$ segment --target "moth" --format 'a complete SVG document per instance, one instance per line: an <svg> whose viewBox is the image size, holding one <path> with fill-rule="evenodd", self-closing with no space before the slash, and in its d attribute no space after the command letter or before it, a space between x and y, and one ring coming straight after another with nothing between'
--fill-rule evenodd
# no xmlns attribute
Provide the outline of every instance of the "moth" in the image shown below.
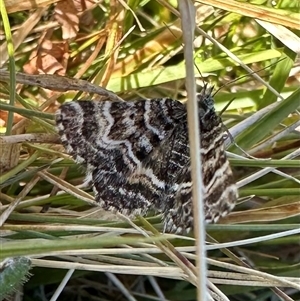
<svg viewBox="0 0 300 301"><path fill-rule="evenodd" d="M164 232L187 233L193 229L193 214L191 168L186 105L176 100L167 98L145 99L131 101L74 101L62 105L56 114L56 126L62 142L67 152L79 163L86 166L86 183L92 186L95 194L95 200L106 210L118 211L130 217L147 214L150 209L163 214ZM212 89L205 87L197 97L201 133L200 137L203 181L204 209L206 222L217 222L220 217L225 215L232 210L238 197L238 192L229 162L225 154L224 137L221 118L216 114L212 94Z"/></svg>

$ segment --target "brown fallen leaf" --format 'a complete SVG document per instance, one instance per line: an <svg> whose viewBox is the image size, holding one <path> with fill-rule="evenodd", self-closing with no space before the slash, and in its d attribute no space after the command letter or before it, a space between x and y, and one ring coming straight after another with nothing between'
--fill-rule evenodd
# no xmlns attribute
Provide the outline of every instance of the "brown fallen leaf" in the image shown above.
<svg viewBox="0 0 300 301"><path fill-rule="evenodd" d="M52 4L61 1L59 0L37 0L33 1L29 0L6 0L4 1L6 9L9 14L14 12L30 10L43 7L47 7Z"/></svg>
<svg viewBox="0 0 300 301"><path fill-rule="evenodd" d="M31 74L52 74L65 75L67 64L67 60L69 55L68 52L68 43L66 42L57 43L53 43L49 40L45 40L39 48L33 51L27 64L25 64L23 68L26 73Z"/></svg>
<svg viewBox="0 0 300 301"><path fill-rule="evenodd" d="M0 161L0 174L2 174L7 171L10 170L15 167L18 163L20 153L21 145L22 144L18 144L4 143L5 144L1 144Z"/></svg>
<svg viewBox="0 0 300 301"><path fill-rule="evenodd" d="M61 24L62 32L62 36L64 40L67 40L75 38L79 30L79 21L78 12L72 0L63 0L57 4L54 10L54 18Z"/></svg>

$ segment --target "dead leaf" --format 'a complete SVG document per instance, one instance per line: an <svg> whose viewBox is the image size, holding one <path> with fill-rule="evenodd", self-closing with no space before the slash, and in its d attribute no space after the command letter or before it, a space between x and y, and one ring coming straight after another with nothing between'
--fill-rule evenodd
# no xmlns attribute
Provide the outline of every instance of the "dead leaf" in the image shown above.
<svg viewBox="0 0 300 301"><path fill-rule="evenodd" d="M26 73L31 74L50 74L65 75L66 71L68 56L69 58L68 49L68 43L66 42L57 43L53 43L49 40L45 40L41 46L31 54L29 61L23 68Z"/></svg>
<svg viewBox="0 0 300 301"><path fill-rule="evenodd" d="M52 4L57 2L61 0L37 0L33 1L29 0L6 0L4 1L7 12L8 13L14 13L14 12L30 10L39 8L43 7L47 7Z"/></svg>
<svg viewBox="0 0 300 301"><path fill-rule="evenodd" d="M72 0L65 0L60 2L56 5L56 6L54 10L54 16L57 21L61 24L62 28L62 36L64 40L68 40L76 37L77 34L79 30L79 21L78 12Z"/></svg>
<svg viewBox="0 0 300 301"><path fill-rule="evenodd" d="M3 143L5 144L1 144L0 166L0 174L1 174L15 167L18 163L20 153L21 145L22 144L9 144Z"/></svg>
<svg viewBox="0 0 300 301"><path fill-rule="evenodd" d="M74 5L77 11L80 12L84 12L89 9L93 7L96 3L96 1L90 0L73 0Z"/></svg>

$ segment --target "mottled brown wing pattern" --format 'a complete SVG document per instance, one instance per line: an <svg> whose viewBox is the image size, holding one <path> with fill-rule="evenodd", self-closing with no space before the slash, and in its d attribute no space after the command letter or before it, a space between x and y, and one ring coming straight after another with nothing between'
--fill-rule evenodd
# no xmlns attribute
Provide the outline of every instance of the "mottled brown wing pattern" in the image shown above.
<svg viewBox="0 0 300 301"><path fill-rule="evenodd" d="M83 163L86 167L86 182L93 186L96 201L106 210L118 211L132 217L138 214L145 215L150 209L163 213L164 230L168 232L185 233L191 230L193 226L190 162L186 106L178 101L170 99L160 99L119 102L106 101L102 102L88 101L79 101L63 104L56 114L56 122L58 131L66 151L71 154L78 163ZM201 152L203 168L205 214L207 222L216 222L220 216L227 214L233 207L237 198L237 191L229 164L225 154L221 119L215 113L211 91L204 89L198 97L201 134Z"/></svg>

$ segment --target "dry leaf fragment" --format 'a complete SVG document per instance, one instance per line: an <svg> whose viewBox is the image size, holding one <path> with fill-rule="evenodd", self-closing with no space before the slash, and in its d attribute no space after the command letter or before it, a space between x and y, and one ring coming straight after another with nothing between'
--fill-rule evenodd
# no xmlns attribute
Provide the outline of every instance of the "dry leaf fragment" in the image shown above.
<svg viewBox="0 0 300 301"><path fill-rule="evenodd" d="M59 2L56 6L54 12L55 10L54 16L57 21L61 24L62 28L62 35L64 40L75 38L79 30L79 21L78 12L72 0L66 0Z"/></svg>
<svg viewBox="0 0 300 301"><path fill-rule="evenodd" d="M26 73L31 74L50 74L65 75L66 71L68 56L69 58L68 47L68 43L64 42L60 43L53 43L49 40L45 40L41 46L31 54L29 61L23 68Z"/></svg>

